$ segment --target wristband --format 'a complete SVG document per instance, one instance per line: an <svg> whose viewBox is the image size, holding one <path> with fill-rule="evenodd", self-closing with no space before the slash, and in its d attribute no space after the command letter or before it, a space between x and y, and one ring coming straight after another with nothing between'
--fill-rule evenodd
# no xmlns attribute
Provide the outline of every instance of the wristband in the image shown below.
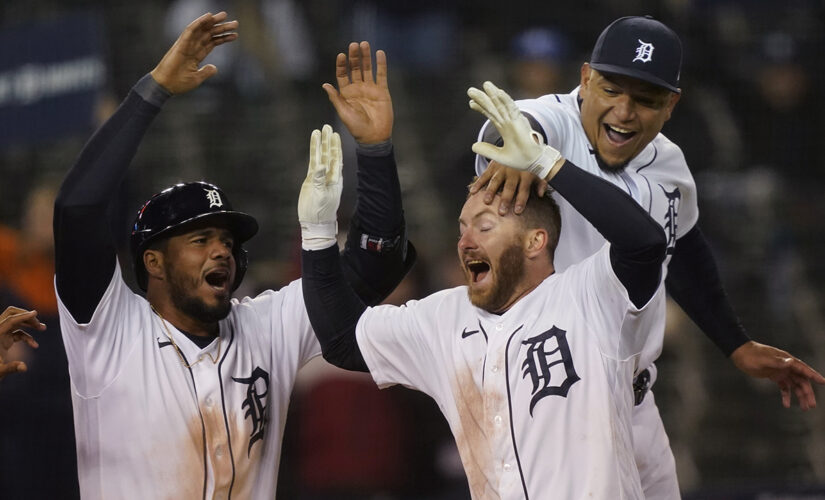
<svg viewBox="0 0 825 500"><path fill-rule="evenodd" d="M545 146L540 154L526 170L541 178L539 179L547 180L548 175L553 171L554 176L557 169L553 170L553 168L562 156L559 151L549 146Z"/></svg>
<svg viewBox="0 0 825 500"><path fill-rule="evenodd" d="M337 243L337 221L316 224L314 223L300 222L302 242L302 248L305 250L321 250L329 247Z"/></svg>

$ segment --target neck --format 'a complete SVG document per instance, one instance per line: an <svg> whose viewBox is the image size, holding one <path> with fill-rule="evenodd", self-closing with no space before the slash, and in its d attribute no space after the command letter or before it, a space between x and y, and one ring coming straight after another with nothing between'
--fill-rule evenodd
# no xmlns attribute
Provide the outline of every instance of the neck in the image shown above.
<svg viewBox="0 0 825 500"><path fill-rule="evenodd" d="M169 323L179 330L195 336L212 337L217 337L219 334L219 325L217 322L211 323L206 323L191 317L173 306L170 300L160 300L156 297L152 297L152 293L147 293L147 298L153 310Z"/></svg>
<svg viewBox="0 0 825 500"><path fill-rule="evenodd" d="M552 263L548 265L543 265L535 267L527 266L525 269L525 278L522 286L517 289L505 305L497 311L490 311L496 314L503 314L513 307L517 302L530 293L544 281L544 280L555 272Z"/></svg>

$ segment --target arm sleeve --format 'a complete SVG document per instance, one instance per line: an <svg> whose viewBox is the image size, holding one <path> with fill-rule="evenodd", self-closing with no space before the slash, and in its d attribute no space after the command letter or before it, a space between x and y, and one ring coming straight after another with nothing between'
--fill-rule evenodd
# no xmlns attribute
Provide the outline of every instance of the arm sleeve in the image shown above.
<svg viewBox="0 0 825 500"><path fill-rule="evenodd" d="M636 307L642 308L654 294L659 285L666 248L666 237L660 226L625 192L608 182L584 171L568 161L548 183L588 220L611 244L610 259L614 272L626 289L631 300Z"/></svg>
<svg viewBox="0 0 825 500"><path fill-rule="evenodd" d="M730 303L720 277L716 263L706 239L697 225L677 241L668 269L666 284L666 290L694 322L715 344L727 356L750 339Z"/></svg>
<svg viewBox="0 0 825 500"><path fill-rule="evenodd" d="M86 144L62 184L55 203L54 224L56 287L61 300L78 323L88 323L112 277L112 269L117 265L114 238L108 225L107 212L111 198L120 184L146 130L169 94L147 74L136 84L116 111Z"/></svg>
<svg viewBox="0 0 825 500"><path fill-rule="evenodd" d="M302 250L302 284L305 304L312 326L321 346L323 357L332 364L341 368L356 371L369 371L357 344L356 335L356 326L361 315L367 307L344 278L337 246L334 245L326 249L314 251Z"/></svg>
<svg viewBox="0 0 825 500"><path fill-rule="evenodd" d="M415 250L406 238L400 186L391 141L373 145L357 145L358 168L357 203L342 258L332 248L319 251L302 251L302 282L307 310L327 361L341 368L359 371L368 371L356 341L355 328L366 304L373 305L380 303L402 280L415 260Z"/></svg>
<svg viewBox="0 0 825 500"><path fill-rule="evenodd" d="M356 150L358 165L357 203L351 222L341 264L342 273L361 299L368 305L376 305L385 299L407 274L415 261L416 255L415 248L407 239L398 174L391 141L373 145L358 145Z"/></svg>

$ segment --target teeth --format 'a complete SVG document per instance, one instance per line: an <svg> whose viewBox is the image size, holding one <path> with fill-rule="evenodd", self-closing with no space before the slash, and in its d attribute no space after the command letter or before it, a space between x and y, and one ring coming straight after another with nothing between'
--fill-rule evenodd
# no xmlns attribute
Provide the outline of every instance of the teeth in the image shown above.
<svg viewBox="0 0 825 500"><path fill-rule="evenodd" d="M631 130L625 129L608 124L608 127L613 130L617 132L627 134L625 133L630 133L633 131Z"/></svg>

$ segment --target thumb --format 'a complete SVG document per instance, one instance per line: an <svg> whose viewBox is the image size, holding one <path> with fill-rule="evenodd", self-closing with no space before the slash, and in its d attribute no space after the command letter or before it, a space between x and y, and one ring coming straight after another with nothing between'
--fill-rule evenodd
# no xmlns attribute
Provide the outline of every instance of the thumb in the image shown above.
<svg viewBox="0 0 825 500"><path fill-rule="evenodd" d="M204 81L211 77L215 75L218 71L216 66L212 64L207 64L197 70L198 82L199 85Z"/></svg>
<svg viewBox="0 0 825 500"><path fill-rule="evenodd" d="M333 105L337 112L340 112L340 108L343 103L340 94L334 86L328 83L324 83L322 86L323 89L327 94L329 100Z"/></svg>
<svg viewBox="0 0 825 500"><path fill-rule="evenodd" d="M477 142L472 145L472 151L477 154L489 159L496 160L498 156L498 151L501 149L489 143L483 142Z"/></svg>

